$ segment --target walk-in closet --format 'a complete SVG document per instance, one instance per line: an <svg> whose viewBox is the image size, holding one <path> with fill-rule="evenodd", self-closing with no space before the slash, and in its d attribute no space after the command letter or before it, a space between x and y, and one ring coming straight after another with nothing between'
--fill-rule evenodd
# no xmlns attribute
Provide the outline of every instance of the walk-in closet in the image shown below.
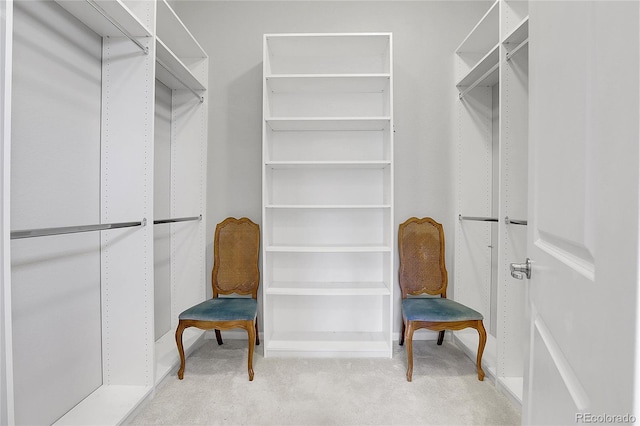
<svg viewBox="0 0 640 426"><path fill-rule="evenodd" d="M227 422L210 388L262 419L261 407L269 404L264 424L285 424L284 410L322 424L338 418L374 423L392 418L380 412L393 397L424 402L423 388L446 382L439 397L449 397L452 408L437 418L446 423L460 411L466 423L489 423L488 419L521 419L524 424L569 424L602 414L602 424L639 417L640 260L640 3L621 0L534 1L522 0L312 1L188 0L4 0L0 2L1 273L0 278L0 425L128 424L156 401L172 400L144 419L161 419L165 410L202 424ZM246 316L230 325L257 323L259 342L250 352L246 330L228 330L230 319L182 319L199 323L183 331L186 366L178 379L179 356L175 336L180 313L212 297L216 225L229 218L247 218L259 226L259 286ZM447 282L446 297L466 306L452 316L409 318L399 283L399 225L438 222L416 239L418 264L425 265L438 241L437 265L411 277L437 276L431 284ZM345 403L343 417L325 416L326 406L314 404L321 389ZM467 407L464 401L491 393L490 403ZM210 398L202 412L190 398L196 394ZM215 340L214 326L223 327L224 345ZM256 288L255 262L251 265L251 289ZM352 404L350 391L368 402ZM339 380L321 372L335 367Z"/></svg>

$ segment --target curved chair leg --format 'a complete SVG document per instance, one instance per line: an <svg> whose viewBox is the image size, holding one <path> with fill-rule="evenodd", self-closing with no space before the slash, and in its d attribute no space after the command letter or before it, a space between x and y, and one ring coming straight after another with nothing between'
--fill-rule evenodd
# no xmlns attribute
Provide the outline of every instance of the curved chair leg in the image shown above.
<svg viewBox="0 0 640 426"><path fill-rule="evenodd" d="M482 357L486 342L487 337L486 332L482 320L479 320L476 327L479 334L479 341L477 357L477 366L478 380L483 381L485 374L483 370L481 365Z"/></svg>
<svg viewBox="0 0 640 426"><path fill-rule="evenodd" d="M439 333L437 341L437 345L442 345L445 335L445 330L441 330Z"/></svg>
<svg viewBox="0 0 640 426"><path fill-rule="evenodd" d="M217 343L220 345L224 344L223 343L220 330L216 329L215 332Z"/></svg>
<svg viewBox="0 0 640 426"><path fill-rule="evenodd" d="M253 321L248 322L246 329L248 333L248 367L249 381L252 381L254 377L254 372L252 367L254 348L256 338L257 334L254 326Z"/></svg>
<svg viewBox="0 0 640 426"><path fill-rule="evenodd" d="M406 330L406 340L407 360L408 364L406 376L407 377L407 381L412 382L413 362L413 347L412 349L413 344L412 339L414 331L413 324L411 321L407 321Z"/></svg>
<svg viewBox="0 0 640 426"><path fill-rule="evenodd" d="M184 331L187 327L180 321L175 334L176 342L181 364L177 374L179 379L182 380L184 375L185 367L185 357L182 338Z"/></svg>
<svg viewBox="0 0 640 426"><path fill-rule="evenodd" d="M259 335L258 326L258 322L256 317L255 324L255 329L256 335L255 339L256 345L260 345Z"/></svg>
<svg viewBox="0 0 640 426"><path fill-rule="evenodd" d="M405 337L405 325L404 318L403 318L401 327L401 331L399 339L399 344L401 347L404 343Z"/></svg>

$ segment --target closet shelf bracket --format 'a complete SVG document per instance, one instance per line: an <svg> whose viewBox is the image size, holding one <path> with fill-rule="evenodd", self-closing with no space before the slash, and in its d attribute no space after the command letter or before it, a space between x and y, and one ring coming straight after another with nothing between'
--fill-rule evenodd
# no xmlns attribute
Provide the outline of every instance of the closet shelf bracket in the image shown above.
<svg viewBox="0 0 640 426"><path fill-rule="evenodd" d="M142 226L146 226L146 218L141 221L135 222L126 222L105 224L87 225L60 227L44 228L23 230L11 231L11 240L45 236L49 236L85 232L98 231L122 228Z"/></svg>
<svg viewBox="0 0 640 426"><path fill-rule="evenodd" d="M149 55L149 48L141 43L125 29L114 19L92 0L86 0L89 5L91 6L99 13L116 28L125 36L140 48L145 55Z"/></svg>

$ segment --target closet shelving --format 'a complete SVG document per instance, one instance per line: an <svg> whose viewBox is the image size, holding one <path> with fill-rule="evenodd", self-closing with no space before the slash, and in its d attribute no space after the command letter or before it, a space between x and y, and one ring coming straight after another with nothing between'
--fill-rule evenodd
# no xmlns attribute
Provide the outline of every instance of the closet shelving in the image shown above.
<svg viewBox="0 0 640 426"><path fill-rule="evenodd" d="M264 71L263 196L263 245L265 356L391 356L393 234L392 189L392 111L391 34L377 34L281 34L265 35Z"/></svg>
<svg viewBox="0 0 640 426"><path fill-rule="evenodd" d="M56 424L120 424L153 391L154 387L178 362L172 329L156 342L154 336L154 291L153 224L171 228L172 299L170 310L176 322L179 311L205 299L205 224L202 218L205 214L207 113L206 90L208 59L206 54L166 1L76 0L60 0L55 3L63 8L52 11L60 15L58 22L69 22L66 11L102 38L102 75L101 120L95 131L100 137L99 217L102 224L140 221L140 226L100 231L98 273L100 277L101 357L102 383L93 391L70 406L56 408L61 413L49 420ZM154 87L156 78L172 89L171 112L171 171L172 183L170 216L154 217L153 201L154 109ZM3 385L8 389L6 419L10 425L15 422L14 383L3 374ZM3 284L4 304L11 308L11 274L5 274ZM2 7L9 29L13 19L13 1ZM3 309L3 322L7 331L12 328L12 311ZM202 334L191 333L184 342L192 348ZM4 152L9 152L11 137L3 134ZM11 350L11 332L7 341L3 340L2 351ZM11 353L4 354L8 370L13 368ZM9 247L9 232L3 232L4 247ZM9 170L9 159L4 157L5 170ZM46 1L33 7L49 7ZM73 347L69 347L69 357L73 361Z"/></svg>
<svg viewBox="0 0 640 426"><path fill-rule="evenodd" d="M509 264L526 258L528 99L528 67L526 49L528 41L527 1L496 0L456 50L458 102L457 107L457 192L459 220L456 225L456 259L453 286L454 299L473 307L483 313L489 333L483 363L487 372L495 377L497 386L517 403L522 402L523 359L526 333L525 322L524 282L516 280L510 276ZM461 330L455 334L455 339L470 355L475 356L477 336Z"/></svg>
<svg viewBox="0 0 640 426"><path fill-rule="evenodd" d="M207 55L197 41L175 13L166 0L159 0L157 4L157 17L156 60L159 66L156 72L156 78L171 89L186 89L191 91L202 99L202 94L197 91L206 91L206 75L201 72L201 68L205 66Z"/></svg>
<svg viewBox="0 0 640 426"><path fill-rule="evenodd" d="M170 243L171 247L170 268L171 306L165 306L170 312L171 326L167 332L156 341L155 350L156 362L155 383L159 383L179 363L174 334L179 313L205 299L205 236L206 224L204 219L206 180L206 154L207 134L206 129L207 109L204 103L208 71L208 56L188 29L165 0L159 0L157 4L156 35L156 79L172 90L171 105L170 165L168 165L171 184L169 192L171 217ZM184 331L183 344L187 353L193 350L203 335L203 331L194 328Z"/></svg>

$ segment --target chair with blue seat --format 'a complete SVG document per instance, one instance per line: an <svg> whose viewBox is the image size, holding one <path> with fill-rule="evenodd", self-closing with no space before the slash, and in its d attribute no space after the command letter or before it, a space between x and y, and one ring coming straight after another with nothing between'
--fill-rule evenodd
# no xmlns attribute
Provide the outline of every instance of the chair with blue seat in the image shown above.
<svg viewBox="0 0 640 426"><path fill-rule="evenodd" d="M413 331L423 328L439 332L437 345L441 345L444 338L445 330L459 330L471 327L478 331L479 339L476 364L478 379L482 382L485 374L481 366L482 356L486 342L486 332L484 327L482 314L466 306L446 298L448 278L445 262L445 239L442 225L430 218L419 218L413 217L400 224L398 234L400 263L399 270L399 281L402 299L402 330L399 344L403 345L406 338L408 367L407 372L407 381L412 381L413 363Z"/></svg>
<svg viewBox="0 0 640 426"><path fill-rule="evenodd" d="M259 226L247 218L227 218L216 226L214 241L214 264L212 274L212 283L213 297L182 312L179 316L179 322L176 332L176 341L181 362L177 378L183 379L185 367L185 357L182 340L183 331L190 326L206 330L215 330L216 338L219 345L223 344L220 331L236 328L246 329L248 336L248 368L249 380L253 381L254 373L252 366L254 343L259 345L257 314L257 295L260 278L258 259L259 255L260 233ZM249 297L218 297L221 295L251 296Z"/></svg>

